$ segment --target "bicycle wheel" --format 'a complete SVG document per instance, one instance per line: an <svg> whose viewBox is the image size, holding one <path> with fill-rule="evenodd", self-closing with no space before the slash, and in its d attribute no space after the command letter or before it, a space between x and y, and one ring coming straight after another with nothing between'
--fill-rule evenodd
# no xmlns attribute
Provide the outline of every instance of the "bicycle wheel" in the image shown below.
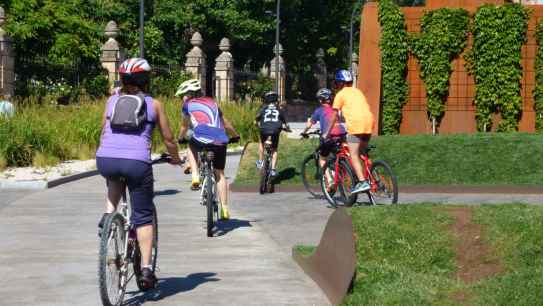
<svg viewBox="0 0 543 306"><path fill-rule="evenodd" d="M125 250L126 233L124 227L124 218L118 213L114 213L107 217L102 232L99 253L98 275L100 295L103 305L108 306L117 306L122 303L125 291L126 274L123 270Z"/></svg>
<svg viewBox="0 0 543 306"><path fill-rule="evenodd" d="M214 215L214 209L212 183L212 181L209 177L205 179L206 183L204 187L205 189L205 199L207 214L207 237L212 237L213 235L214 219L213 213Z"/></svg>
<svg viewBox="0 0 543 306"><path fill-rule="evenodd" d="M152 246L151 259L152 271L156 272L157 261L158 255L158 221L156 209L154 206L153 211L153 237ZM138 288L142 291L146 290L139 281L139 277L141 276L141 253L139 247L139 243L136 242L134 251L133 262L133 269L136 276L136 281Z"/></svg>
<svg viewBox="0 0 543 306"><path fill-rule="evenodd" d="M398 187L397 178L394 174L391 168L385 161L378 160L374 161L370 170L371 174L371 179L372 187L370 191L371 195L373 198L374 204L397 204L398 198ZM370 197L370 202L372 200Z"/></svg>
<svg viewBox="0 0 543 306"><path fill-rule="evenodd" d="M305 188L313 197L319 197L322 195L321 180L321 169L319 165L319 162L314 153L312 153L305 158L302 162L300 172L302 177L302 181Z"/></svg>
<svg viewBox="0 0 543 306"><path fill-rule="evenodd" d="M322 170L323 175L321 175L320 182L321 187L321 191L324 196L329 203L334 207L338 207L338 199L336 199L337 195L337 185L335 185L334 180L336 174L335 171L335 160L328 160L325 166Z"/></svg>
<svg viewBox="0 0 543 306"><path fill-rule="evenodd" d="M357 180L353 172L352 168L350 164L346 159L340 160L339 172L340 183L339 181L338 192L340 193L340 197L341 201L344 205L348 207L352 206L356 202L357 196L356 194L351 194L352 187L356 184Z"/></svg>

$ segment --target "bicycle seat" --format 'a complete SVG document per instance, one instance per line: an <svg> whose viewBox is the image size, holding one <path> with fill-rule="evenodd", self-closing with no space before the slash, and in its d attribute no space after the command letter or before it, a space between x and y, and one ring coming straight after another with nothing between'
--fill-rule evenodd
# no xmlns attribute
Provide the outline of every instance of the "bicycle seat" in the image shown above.
<svg viewBox="0 0 543 306"><path fill-rule="evenodd" d="M272 145L273 143L271 139L271 136L268 136L265 141L265 144L268 145Z"/></svg>
<svg viewBox="0 0 543 306"><path fill-rule="evenodd" d="M375 145L368 145L365 149L361 151L361 154L366 155L373 149L377 148L376 147Z"/></svg>
<svg viewBox="0 0 543 306"><path fill-rule="evenodd" d="M206 152L205 156L207 161L209 162L213 161L215 156L215 152L211 151L206 151Z"/></svg>

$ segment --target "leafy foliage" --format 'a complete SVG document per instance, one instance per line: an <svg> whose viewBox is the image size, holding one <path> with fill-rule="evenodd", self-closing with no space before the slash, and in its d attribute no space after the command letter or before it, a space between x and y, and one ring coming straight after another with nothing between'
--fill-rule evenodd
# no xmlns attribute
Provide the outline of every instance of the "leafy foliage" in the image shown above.
<svg viewBox="0 0 543 306"><path fill-rule="evenodd" d="M397 5L391 0L381 0L379 3L379 19L381 26L381 39L379 43L381 51L382 89L382 130L383 134L398 134L402 117L402 106L406 103L408 91L408 85L406 80L408 51L408 38L403 14Z"/></svg>
<svg viewBox="0 0 543 306"><path fill-rule="evenodd" d="M539 46L535 62L536 84L534 91L534 108L536 117L535 118L535 127L537 131L543 131L543 47L542 49L543 41L543 22L540 22L537 26L536 34L536 38Z"/></svg>
<svg viewBox="0 0 543 306"><path fill-rule="evenodd" d="M147 0L145 4L145 55L153 65L182 64L190 46L190 38L195 31L200 31L204 38L203 48L210 62L219 55L218 45L223 36L230 39L238 68L250 61L256 68L268 63L273 58L272 49L275 42L275 17L265 11L275 12L275 1L250 0L236 1L212 0ZM103 31L107 21L114 20L119 24L120 35L117 39L130 56L138 54L139 0L112 1L108 0L0 0L0 4L6 9L8 20L4 27L12 36L16 53L33 59L38 57L55 64L71 64L75 62L78 70L88 66L99 66L100 46L105 41ZM318 48L337 51L326 56L326 61L331 71L346 64L351 9L358 0L312 0L293 0L281 2L281 43L285 50L284 57L293 75L299 75L310 70ZM359 29L359 17L356 13L353 25L355 43ZM208 66L210 76L213 65Z"/></svg>
<svg viewBox="0 0 543 306"><path fill-rule="evenodd" d="M463 9L457 9L444 8L427 12L423 17L421 23L422 33L413 36L410 46L412 52L419 60L421 66L420 75L425 84L427 101L427 111L429 119L435 119L438 124L445 111L445 102L447 98L449 89L449 79L452 71L451 60L460 54L466 45L469 20L469 16L467 11Z"/></svg>
<svg viewBox="0 0 543 306"><path fill-rule="evenodd" d="M476 11L472 30L474 38L473 49L466 54L467 68L475 77L476 87L476 94L475 98L477 126L479 131L489 131L492 125L491 114L497 111L501 112L502 120L498 127L498 131L516 131L521 114L522 100L520 93L520 82L522 78L521 53L521 47L526 41L526 34L529 11L520 4L506 4L502 6L484 5Z"/></svg>

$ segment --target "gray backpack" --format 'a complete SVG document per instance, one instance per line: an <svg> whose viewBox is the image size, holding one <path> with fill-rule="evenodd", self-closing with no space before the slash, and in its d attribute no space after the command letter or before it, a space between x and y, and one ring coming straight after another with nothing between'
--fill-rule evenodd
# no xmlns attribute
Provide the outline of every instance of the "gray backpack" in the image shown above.
<svg viewBox="0 0 543 306"><path fill-rule="evenodd" d="M144 96L141 94L136 95L122 95L116 100L111 116L107 118L110 120L110 125L113 130L124 132L132 132L141 131L147 121L147 107Z"/></svg>

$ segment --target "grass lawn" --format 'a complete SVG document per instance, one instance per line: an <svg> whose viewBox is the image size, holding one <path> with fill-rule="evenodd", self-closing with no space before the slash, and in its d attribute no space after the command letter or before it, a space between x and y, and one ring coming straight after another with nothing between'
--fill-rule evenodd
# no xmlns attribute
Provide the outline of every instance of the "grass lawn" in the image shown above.
<svg viewBox="0 0 543 306"><path fill-rule="evenodd" d="M349 211L352 216L357 236L357 277L354 288L354 293L346 298L344 305L540 305L543 300L543 243L543 207L511 204L499 205L465 206L471 208L473 215L472 222L482 226L481 240L488 245L488 253L483 256L483 262L487 260L497 260L503 267L499 273L472 283L465 283L454 276L457 271L455 245L463 242L449 230L455 219L446 212L446 207L429 204L417 204L419 205L378 207L367 209L356 208ZM306 246L297 246L302 253L308 256L313 248ZM458 301L458 295L463 296L463 302Z"/></svg>
<svg viewBox="0 0 543 306"><path fill-rule="evenodd" d="M543 166L540 156L543 151L543 135L519 133L503 134L488 133L486 134L433 136L429 135L409 136L384 136L374 137L371 142L378 148L371 152L372 159L383 159L389 163L397 175L400 186L436 185L494 186L516 185L531 186L540 185L543 180ZM296 140L283 138L280 143L278 168L281 185L301 185L299 170L302 159L317 146L317 140ZM254 186L258 184L258 174L254 165L258 150L257 144L250 144L241 163L235 186Z"/></svg>

